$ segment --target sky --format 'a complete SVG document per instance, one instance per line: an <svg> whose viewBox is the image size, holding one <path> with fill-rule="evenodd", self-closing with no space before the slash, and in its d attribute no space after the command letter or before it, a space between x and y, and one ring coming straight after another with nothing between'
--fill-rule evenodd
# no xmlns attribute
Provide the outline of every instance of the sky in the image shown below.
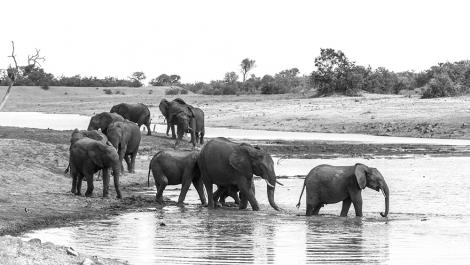
<svg viewBox="0 0 470 265"><path fill-rule="evenodd" d="M463 1L396 1L346 1L304 1L220 0L116 1L94 0L66 1L40 0L11 0L2 2L0 20L0 68L5 70L11 62L11 41L15 41L16 55L19 64L26 64L27 58L37 47L46 60L42 65L45 70L57 76L69 76L73 75L126 78L136 71L143 71L149 80L163 73L180 75L183 83L223 79L225 72L235 71L240 75L240 63L245 58L255 59L256 66L251 73L259 77L295 67L299 69L301 74L310 74L314 69L314 58L320 54L320 48L332 48L343 51L349 59L361 65L376 67L382 66L394 71L416 70L421 71L440 62L470 59L470 5Z"/></svg>

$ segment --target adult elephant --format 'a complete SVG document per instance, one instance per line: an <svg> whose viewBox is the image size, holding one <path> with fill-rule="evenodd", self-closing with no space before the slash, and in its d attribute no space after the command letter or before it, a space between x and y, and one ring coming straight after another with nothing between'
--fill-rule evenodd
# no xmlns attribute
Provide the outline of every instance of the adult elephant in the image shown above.
<svg viewBox="0 0 470 265"><path fill-rule="evenodd" d="M71 149L73 144L77 141L84 138L88 138L99 141L105 144L110 144L107 137L103 133L96 130L86 131L81 131L77 129L75 129L72 133L70 141L70 145L69 152ZM70 168L70 160L69 163L64 173L67 174Z"/></svg>
<svg viewBox="0 0 470 265"><path fill-rule="evenodd" d="M110 113L116 113L120 115L124 118L136 123L139 127L144 124L147 128L147 135L151 135L150 124L151 120L150 111L148 107L142 103L135 104L121 103L116 105L111 108Z"/></svg>
<svg viewBox="0 0 470 265"><path fill-rule="evenodd" d="M244 143L239 144L231 141L225 138L216 138L207 142L202 149L198 159L198 163L203 181L208 194L208 204L209 208L214 208L213 189L213 184L224 186L236 185L240 191L241 197L239 208L244 210L247 206L248 201L254 211L259 210L259 206L255 196L253 174L259 176L265 180L267 184L267 194L270 205L276 210L280 209L274 201L274 196L275 186L277 182L274 167L274 163L270 155L258 148Z"/></svg>
<svg viewBox="0 0 470 265"><path fill-rule="evenodd" d="M90 120L89 126L88 126L87 130L96 130L101 129L101 130L105 135L107 132L108 126L112 123L116 121L124 121L125 119L120 115L116 113L103 112L93 116Z"/></svg>
<svg viewBox="0 0 470 265"><path fill-rule="evenodd" d="M171 130L173 139L177 139L177 144L183 138L184 134L188 132L191 134L191 138L190 142L195 146L196 142L195 128L197 127L196 121L196 116L194 112L194 107L188 104L181 98L177 98L170 102L164 99L160 103L159 107L165 117L166 113L167 127L167 135L170 128ZM177 131L175 134L175 125L177 127Z"/></svg>
<svg viewBox="0 0 470 265"><path fill-rule="evenodd" d="M81 191L82 179L85 178L87 182L87 189L85 195L87 197L91 196L94 188L93 183L93 174L100 170L103 170L103 197L107 197L108 193L110 178L109 169L113 171L115 191L116 189L117 199L122 197L119 187L119 179L121 172L121 168L119 158L115 148L102 142L88 138L82 138L73 143L70 149L70 169L72 177L72 187L71 192L77 195L81 195Z"/></svg>
<svg viewBox="0 0 470 265"><path fill-rule="evenodd" d="M149 182L150 172L152 172L157 190L156 199L158 203L163 203L162 195L164 190L167 185L177 185L182 184L181 191L178 200L179 205L183 204L186 194L192 182L199 195L202 205L206 205L207 204L204 193L204 188L197 163L198 151L186 152L188 151L159 151L154 156L149 164L148 181Z"/></svg>
<svg viewBox="0 0 470 265"><path fill-rule="evenodd" d="M385 213L380 213L382 217L387 217L389 210L389 190L388 186L380 172L375 168L371 168L365 165L359 163L352 166L341 166L321 165L312 169L306 177L304 183L297 207L299 207L300 203L305 187L307 188L307 196L306 201L307 203L306 216L317 215L321 207L325 204L336 203L342 201L342 208L340 216L346 217L352 202L354 205L356 216L362 216L362 197L361 192L366 186L377 191L381 190L385 198Z"/></svg>
<svg viewBox="0 0 470 265"><path fill-rule="evenodd" d="M133 122L127 120L125 121L120 121L112 123L108 128L107 135L109 140L116 149L118 151L119 159L121 162L121 169L124 170L122 164L122 160L125 159L128 169L129 173L135 173L135 160L139 147L141 139L141 133L139 127Z"/></svg>

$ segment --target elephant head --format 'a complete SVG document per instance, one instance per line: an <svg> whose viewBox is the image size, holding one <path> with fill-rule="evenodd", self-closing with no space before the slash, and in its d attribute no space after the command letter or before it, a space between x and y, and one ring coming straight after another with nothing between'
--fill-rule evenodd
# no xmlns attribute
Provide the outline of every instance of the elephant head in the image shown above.
<svg viewBox="0 0 470 265"><path fill-rule="evenodd" d="M112 122L117 121L124 121L124 118L120 115L116 113L102 112L102 113L94 115L91 119L88 127L87 130L96 130L101 129L105 134L108 127Z"/></svg>
<svg viewBox="0 0 470 265"><path fill-rule="evenodd" d="M281 210L274 201L274 196L275 186L277 182L275 173L274 168L274 163L271 156L264 151L256 147L250 146L252 145L242 143L233 151L229 158L230 165L245 176L250 178L253 174L259 176L264 179L267 185L267 192L268 200L271 206L276 210Z"/></svg>
<svg viewBox="0 0 470 265"><path fill-rule="evenodd" d="M168 117L169 111L168 113L169 104L168 100L164 99L163 99L160 101L159 108L162 114L165 118L166 120Z"/></svg>
<svg viewBox="0 0 470 265"><path fill-rule="evenodd" d="M387 217L389 210L389 188L382 175L376 168L371 168L366 166L362 164L355 164L355 175L358 185L360 189L364 189L366 187L370 188L377 191L381 190L385 198L385 213L380 213L382 217Z"/></svg>

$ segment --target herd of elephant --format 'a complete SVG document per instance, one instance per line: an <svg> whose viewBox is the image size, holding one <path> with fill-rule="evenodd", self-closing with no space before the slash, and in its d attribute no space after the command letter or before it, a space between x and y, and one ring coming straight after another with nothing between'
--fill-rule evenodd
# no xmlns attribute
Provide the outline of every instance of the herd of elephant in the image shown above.
<svg viewBox="0 0 470 265"><path fill-rule="evenodd" d="M254 175L261 177L266 182L268 203L276 210L280 210L274 200L275 184L283 185L277 181L272 156L257 146L244 143L237 143L222 137L214 138L204 144L204 111L188 104L178 97L172 101L162 100L159 107L167 123L167 136L171 128L173 139L177 136L176 145L186 133L191 133L191 142L195 147L197 142L202 145L200 150L186 151L178 150L160 151L155 154L149 163L148 176L148 186L150 182L150 174L152 173L157 191L155 200L163 205L163 191L167 185L182 185L178 201L179 205L183 204L191 182L198 193L202 205L212 208L225 203L227 197L232 197L240 209L246 209L249 203L253 210L260 210L255 195ZM110 111L97 114L91 118L87 131L74 130L71 136L69 166L72 179L72 194L81 195L82 180L86 178L87 184L86 196L91 196L93 191L93 175L102 169L103 197L107 197L109 192L110 171L112 171L117 199L122 197L119 185L119 179L124 169L122 161L125 159L129 173L135 173L135 160L141 140L140 125L146 125L147 135L151 135L150 124L150 110L143 104L130 104L122 103L112 107ZM341 166L321 165L314 168L306 176L297 207L299 207L304 190L307 190L307 200L306 215L317 215L322 206L342 201L341 216L346 216L352 202L356 216L362 216L362 202L361 191L366 187L382 192L385 198L385 211L381 216L386 217L389 211L389 189L382 175L377 169L361 164L350 166ZM217 185L217 190L213 193L213 185ZM204 191L204 187L207 193L207 201ZM175 125L178 129L175 136Z"/></svg>

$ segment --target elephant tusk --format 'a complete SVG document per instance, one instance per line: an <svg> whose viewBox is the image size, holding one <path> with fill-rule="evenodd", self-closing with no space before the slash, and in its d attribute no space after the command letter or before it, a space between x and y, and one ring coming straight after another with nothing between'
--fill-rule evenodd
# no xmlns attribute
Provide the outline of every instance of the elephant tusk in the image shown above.
<svg viewBox="0 0 470 265"><path fill-rule="evenodd" d="M277 180L276 179L276 183L282 186L283 186L285 185L281 183Z"/></svg>
<svg viewBox="0 0 470 265"><path fill-rule="evenodd" d="M274 188L276 188L271 184L269 183L267 179L264 179L269 187Z"/></svg>

